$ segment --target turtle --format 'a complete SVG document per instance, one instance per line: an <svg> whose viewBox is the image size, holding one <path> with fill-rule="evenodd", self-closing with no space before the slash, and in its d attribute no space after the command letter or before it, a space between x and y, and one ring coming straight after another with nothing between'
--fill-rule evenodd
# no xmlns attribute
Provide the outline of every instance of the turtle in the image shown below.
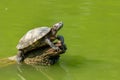
<svg viewBox="0 0 120 80"><path fill-rule="evenodd" d="M18 63L24 62L23 61L24 59L24 55L28 52L35 49L39 48L43 46L48 45L52 48L56 50L59 50L59 48L53 44L53 41L57 39L60 40L61 40L62 44L64 44L64 37L61 35L56 35L59 30L63 27L63 22L61 22L63 21L59 22L55 24L51 27L45 26L35 28L28 31L19 41L18 45L16 47L18 50L16 59Z"/></svg>

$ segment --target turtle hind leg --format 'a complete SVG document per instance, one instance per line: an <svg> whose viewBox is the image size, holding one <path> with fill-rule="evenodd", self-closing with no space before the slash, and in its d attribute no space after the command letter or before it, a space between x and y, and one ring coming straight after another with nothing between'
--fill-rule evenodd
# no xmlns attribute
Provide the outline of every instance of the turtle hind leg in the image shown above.
<svg viewBox="0 0 120 80"><path fill-rule="evenodd" d="M19 63L23 62L24 58L24 52L21 50L19 50L17 54L16 61Z"/></svg>

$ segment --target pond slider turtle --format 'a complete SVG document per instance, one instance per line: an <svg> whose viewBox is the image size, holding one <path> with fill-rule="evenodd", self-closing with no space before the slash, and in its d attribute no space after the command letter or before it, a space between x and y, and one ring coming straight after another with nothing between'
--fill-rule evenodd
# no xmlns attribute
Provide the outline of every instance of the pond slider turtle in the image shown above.
<svg viewBox="0 0 120 80"><path fill-rule="evenodd" d="M34 49L39 48L43 46L48 45L54 49L57 50L59 50L59 48L54 45L53 42L55 39L61 40L62 43L64 43L64 41L63 36L56 36L56 34L63 26L63 22L59 22L55 24L51 27L53 28L47 27L39 27L31 30L26 33L20 40L17 46L16 46L18 50L17 56L16 59L17 57L17 62L19 63L23 61L24 59L24 54Z"/></svg>

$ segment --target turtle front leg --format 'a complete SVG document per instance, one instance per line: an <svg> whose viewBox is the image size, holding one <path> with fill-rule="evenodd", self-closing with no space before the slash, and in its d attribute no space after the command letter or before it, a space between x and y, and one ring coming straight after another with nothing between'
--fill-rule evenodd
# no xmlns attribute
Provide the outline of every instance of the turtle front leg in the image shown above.
<svg viewBox="0 0 120 80"><path fill-rule="evenodd" d="M16 59L18 63L21 63L24 59L24 55L23 57L24 53L22 50L19 50L17 54L17 55Z"/></svg>
<svg viewBox="0 0 120 80"><path fill-rule="evenodd" d="M45 41L48 45L51 45L49 46L58 51L59 49L59 47L57 47L49 40L51 39L46 38Z"/></svg>

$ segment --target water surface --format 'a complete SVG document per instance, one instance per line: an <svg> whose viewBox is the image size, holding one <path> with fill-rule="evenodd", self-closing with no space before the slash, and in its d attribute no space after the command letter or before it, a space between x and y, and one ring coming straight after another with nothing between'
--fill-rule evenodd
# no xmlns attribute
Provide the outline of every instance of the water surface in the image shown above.
<svg viewBox="0 0 120 80"><path fill-rule="evenodd" d="M61 57L58 63L52 66L48 67L21 65L13 64L4 66L5 62L0 61L0 78L3 80L41 80L95 80L120 80L119 73L120 75L120 48L119 50L120 44L120 26L119 28L120 22L120 9L119 11L120 5L120 1L118 0L68 0L70 1L62 0L1 0L0 3L0 46L0 58L5 58L16 54L17 51L16 46L17 44L19 39L29 30L36 27L41 26L51 26L55 23L59 21L63 21L64 22L64 26L62 30L57 33L62 35L65 37L65 41L68 47L68 48L67 52L63 55Z"/></svg>

